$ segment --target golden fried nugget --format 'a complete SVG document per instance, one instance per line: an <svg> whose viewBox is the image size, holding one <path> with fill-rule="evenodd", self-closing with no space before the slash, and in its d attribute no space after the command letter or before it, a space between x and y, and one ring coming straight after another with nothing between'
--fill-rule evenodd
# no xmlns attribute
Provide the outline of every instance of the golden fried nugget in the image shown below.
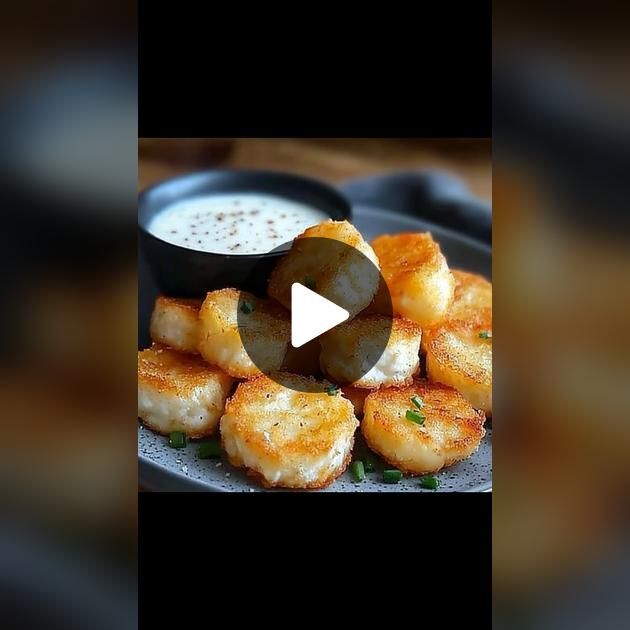
<svg viewBox="0 0 630 630"><path fill-rule="evenodd" d="M487 279L480 275L460 270L450 270L455 280L455 289L453 302L447 314L447 319L469 320L479 315L480 312L485 312L492 309L492 284Z"/></svg>
<svg viewBox="0 0 630 630"><path fill-rule="evenodd" d="M289 252L281 259L272 272L268 287L268 295L290 310L291 306L291 288L293 283L298 282L314 290L320 295L346 309L352 318L371 302L378 288L380 278L378 260L370 245L366 243L356 228L346 221L327 221L309 228L295 239ZM337 241L343 244L336 247L333 241ZM319 239L329 239L328 243Z"/></svg>
<svg viewBox="0 0 630 630"><path fill-rule="evenodd" d="M280 368L285 357L290 338L290 327L289 314L277 305L248 293L229 288L208 293L201 307L199 317L199 350L204 358L210 363L216 365L235 378L253 378L264 372L272 371ZM239 329L238 313L239 301L242 306L245 301L253 310L242 316ZM247 350L242 340L246 339ZM255 364L250 354L255 357Z"/></svg>
<svg viewBox="0 0 630 630"><path fill-rule="evenodd" d="M151 348L138 352L138 415L147 426L157 432L166 435L175 431L181 431L191 438L203 437L213 433L223 412L226 399L234 380L218 368L208 365L200 356L183 353L155 343Z"/></svg>
<svg viewBox="0 0 630 630"><path fill-rule="evenodd" d="M440 322L445 317L453 299L455 282L439 246L433 239L430 233L411 233L396 235L383 235L374 240L372 244L380 262L382 275L389 290L394 313L405 317L424 327L432 326Z"/></svg>
<svg viewBox="0 0 630 630"><path fill-rule="evenodd" d="M320 363L323 372L334 381L344 385L351 384L355 387L373 389L381 386L402 385L411 382L419 367L419 356L421 337L421 329L414 323L403 318L390 318L379 315L360 315L349 322L345 322L328 331L320 337L321 348Z"/></svg>
<svg viewBox="0 0 630 630"><path fill-rule="evenodd" d="M444 320L437 327L451 321L458 321L472 324L477 321L485 328L492 329L492 284L480 275L458 270L451 270L455 281L455 293L454 300ZM421 346L422 352L426 357L426 345L431 335L424 334Z"/></svg>
<svg viewBox="0 0 630 630"><path fill-rule="evenodd" d="M305 488L324 488L344 472L350 460L357 422L351 403L337 390L326 391L330 384L313 379L285 373L276 373L273 380L265 376L241 383L228 402L220 424L222 443L232 465L245 468L266 487Z"/></svg>
<svg viewBox="0 0 630 630"><path fill-rule="evenodd" d="M427 376L432 381L443 383L457 389L475 409L480 409L490 415L492 411L492 317L488 313L488 319L484 321L481 316L468 322L454 320L425 332L425 341Z"/></svg>
<svg viewBox="0 0 630 630"><path fill-rule="evenodd" d="M434 472L458 462L475 452L485 434L483 413L477 411L454 389L445 385L419 380L408 386L381 389L371 393L365 400L361 430L369 447L401 471L412 474L421 474ZM407 418L409 411L415 420Z"/></svg>
<svg viewBox="0 0 630 630"><path fill-rule="evenodd" d="M198 353L198 327L199 311L202 303L201 299L186 299L161 296L156 300L150 323L150 329L151 339L156 343L163 344L183 352Z"/></svg>

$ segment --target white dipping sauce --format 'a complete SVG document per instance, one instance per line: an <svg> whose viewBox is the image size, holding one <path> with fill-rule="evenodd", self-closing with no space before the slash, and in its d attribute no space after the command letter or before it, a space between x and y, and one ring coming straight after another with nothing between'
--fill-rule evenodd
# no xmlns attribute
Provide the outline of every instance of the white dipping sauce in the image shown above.
<svg viewBox="0 0 630 630"><path fill-rule="evenodd" d="M270 195L243 193L231 193L203 196L183 200L168 206L154 217L148 227L148 232L163 240L187 248L206 252L236 254L255 254L267 252L293 239L307 228L330 218L325 212L295 201Z"/></svg>

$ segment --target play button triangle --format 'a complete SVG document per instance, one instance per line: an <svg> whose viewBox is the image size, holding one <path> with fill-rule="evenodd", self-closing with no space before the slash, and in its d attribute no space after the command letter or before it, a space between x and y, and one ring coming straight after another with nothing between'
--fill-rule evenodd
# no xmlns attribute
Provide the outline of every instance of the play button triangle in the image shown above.
<svg viewBox="0 0 630 630"><path fill-rule="evenodd" d="M291 344L295 349L301 346L348 319L349 312L299 283L293 283L291 289Z"/></svg>

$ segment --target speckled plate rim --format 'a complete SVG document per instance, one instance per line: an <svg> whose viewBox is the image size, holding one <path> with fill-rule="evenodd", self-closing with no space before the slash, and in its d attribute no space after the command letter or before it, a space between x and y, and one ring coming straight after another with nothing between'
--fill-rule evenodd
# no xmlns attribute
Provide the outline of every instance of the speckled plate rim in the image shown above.
<svg viewBox="0 0 630 630"><path fill-rule="evenodd" d="M213 492L230 493L230 490L216 486L212 486L210 482L203 482L192 478L181 472L160 465L140 453L139 458L139 484L143 490L162 492ZM492 481L490 480L482 484L456 492L469 493L492 492ZM255 487L256 492L266 492L265 488ZM319 493L315 490L303 490L302 492L311 493ZM281 489L272 489L273 492L284 491ZM292 491L284 489L288 492L299 492L299 490Z"/></svg>
<svg viewBox="0 0 630 630"><path fill-rule="evenodd" d="M140 487L144 490L162 492L233 492L232 490L215 485L210 481L205 482L191 477L180 471L160 464L143 454L138 453L138 477ZM418 224L422 224L429 231L440 233L467 246L478 250L492 257L492 247L482 241L419 217L386 211L389 215L395 215L396 220L409 224L410 229L418 228ZM362 205L359 212L354 212L360 208L353 206L353 213L358 220L360 216L366 219L373 218L382 220L384 210L380 208ZM472 493L492 492L492 478L487 481L461 490L453 490L453 492ZM272 491L319 493L317 491L309 490L265 489L257 486L254 491L259 492ZM138 420L137 426L139 431L141 424ZM368 235L368 239L374 238Z"/></svg>

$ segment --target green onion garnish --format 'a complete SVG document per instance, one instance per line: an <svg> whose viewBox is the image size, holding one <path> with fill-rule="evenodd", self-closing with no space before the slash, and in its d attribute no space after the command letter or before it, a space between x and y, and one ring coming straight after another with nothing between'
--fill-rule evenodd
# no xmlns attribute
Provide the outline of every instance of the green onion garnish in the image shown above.
<svg viewBox="0 0 630 630"><path fill-rule="evenodd" d="M202 459L219 458L221 454L221 446L219 440L214 440L210 441L207 441L200 443L197 453L198 458Z"/></svg>
<svg viewBox="0 0 630 630"><path fill-rule="evenodd" d="M492 339L492 331L481 331L479 334L479 338L486 339Z"/></svg>
<svg viewBox="0 0 630 630"><path fill-rule="evenodd" d="M383 470L383 479L384 483L391 484L395 484L399 482L402 478L402 471L395 469Z"/></svg>
<svg viewBox="0 0 630 630"><path fill-rule="evenodd" d="M316 284L315 279L310 276L306 276L303 283L306 287L312 290L315 290Z"/></svg>
<svg viewBox="0 0 630 630"><path fill-rule="evenodd" d="M353 462L351 469L355 481L359 482L364 480L365 476L365 471L363 462L361 460L357 460Z"/></svg>
<svg viewBox="0 0 630 630"><path fill-rule="evenodd" d="M254 305L248 301L244 301L241 305L240 309L244 314L248 314L252 313L255 309Z"/></svg>
<svg viewBox="0 0 630 630"><path fill-rule="evenodd" d="M337 394L340 390L339 386L337 385L333 385L327 388L326 387L326 391L329 396L333 396Z"/></svg>
<svg viewBox="0 0 630 630"><path fill-rule="evenodd" d="M181 448L185 447L187 442L186 437L184 433L180 431L176 431L169 434L169 445L173 448Z"/></svg>
<svg viewBox="0 0 630 630"><path fill-rule="evenodd" d="M436 476L428 475L420 478L420 484L423 488L428 489L434 490L438 488L439 484L439 480Z"/></svg>
<svg viewBox="0 0 630 630"><path fill-rule="evenodd" d="M424 405L424 404L420 397L416 395L415 395L411 397L411 401L417 409L422 409Z"/></svg>
<svg viewBox="0 0 630 630"><path fill-rule="evenodd" d="M363 460L363 464L365 472L374 472L376 464L375 460L370 454L366 454Z"/></svg>
<svg viewBox="0 0 630 630"><path fill-rule="evenodd" d="M425 421L425 416L416 411L412 410L407 410L405 415L407 419L420 425L423 425Z"/></svg>

